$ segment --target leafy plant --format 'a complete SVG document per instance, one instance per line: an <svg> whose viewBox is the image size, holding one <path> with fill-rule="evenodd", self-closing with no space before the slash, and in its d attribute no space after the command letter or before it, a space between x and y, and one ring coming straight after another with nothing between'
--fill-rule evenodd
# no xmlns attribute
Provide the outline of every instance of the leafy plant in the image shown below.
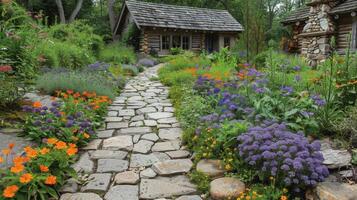
<svg viewBox="0 0 357 200"><path fill-rule="evenodd" d="M208 193L209 191L210 185L210 181L211 181L209 177L205 174L201 172L197 171L194 171L189 174L189 176L191 181L197 185L197 189L201 192L204 193Z"/></svg>

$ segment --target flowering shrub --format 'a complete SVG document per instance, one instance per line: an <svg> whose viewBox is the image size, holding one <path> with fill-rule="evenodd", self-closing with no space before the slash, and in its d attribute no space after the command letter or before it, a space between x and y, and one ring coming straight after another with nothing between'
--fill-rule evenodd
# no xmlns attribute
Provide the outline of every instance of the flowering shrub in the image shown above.
<svg viewBox="0 0 357 200"><path fill-rule="evenodd" d="M26 121L24 134L23 135L40 143L44 138L54 137L66 142L70 142L82 145L89 141L89 139L94 137L94 129L99 126L103 116L105 113L106 106L110 103L110 98L103 96L98 96L94 93L85 92L81 94L70 90L66 92L57 92L64 100L62 103L55 101L52 102L52 107L50 108L42 106L40 102L36 102L31 106L24 106L23 109L30 114Z"/></svg>
<svg viewBox="0 0 357 200"><path fill-rule="evenodd" d="M0 170L0 187L1 195L0 199L48 199L51 197L58 199L58 190L68 176L75 177L75 172L70 166L73 162L78 150L75 144L63 142L54 138L49 138L42 146L37 148L27 147L24 148L25 154L21 156L16 156L12 151L15 144L9 144L8 148L2 150L2 154L0 154L0 164L2 164L2 168Z"/></svg>
<svg viewBox="0 0 357 200"><path fill-rule="evenodd" d="M300 133L294 134L287 129L285 124L280 124L269 122L267 122L263 125L250 128L248 132L238 137L239 145L238 144L239 154L247 164L258 172L260 178L265 181L272 177L276 180L276 184L280 187L293 187L296 192L303 188L316 185L319 182L323 181L329 174L327 167L322 164L323 160L322 154L319 153L320 147L320 143L316 141L310 144L306 138Z"/></svg>

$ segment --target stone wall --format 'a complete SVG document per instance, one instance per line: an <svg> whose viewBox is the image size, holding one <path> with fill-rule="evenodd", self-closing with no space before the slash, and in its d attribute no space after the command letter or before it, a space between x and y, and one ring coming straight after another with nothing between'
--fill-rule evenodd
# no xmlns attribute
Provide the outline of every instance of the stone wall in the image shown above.
<svg viewBox="0 0 357 200"><path fill-rule="evenodd" d="M303 29L302 33L298 36L302 38L302 48L301 53L308 58L310 66L316 66L319 62L323 62L329 56L331 51L330 40L331 36L335 30L335 26L334 22L332 18L328 13L336 4L337 1L329 0L314 0L308 4L311 8L310 7L309 19Z"/></svg>

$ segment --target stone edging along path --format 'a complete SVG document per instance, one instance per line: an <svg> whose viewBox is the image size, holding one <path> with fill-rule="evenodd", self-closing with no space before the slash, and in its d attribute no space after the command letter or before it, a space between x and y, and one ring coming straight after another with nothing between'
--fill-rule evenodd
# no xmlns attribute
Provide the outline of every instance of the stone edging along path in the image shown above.
<svg viewBox="0 0 357 200"><path fill-rule="evenodd" d="M190 153L181 144L182 131L178 122L174 115L174 109L168 97L168 88L163 86L159 81L152 81L151 78L157 78L157 70L163 65L157 65L134 77L128 82L125 88L109 108L105 129L97 132L98 139L93 140L86 148L78 161L74 166L75 170L79 172L81 179L86 180L83 185L79 185L73 180L69 180L62 190L61 200L124 200L157 199L200 200L196 187L185 174L191 170L193 164L190 158Z"/></svg>

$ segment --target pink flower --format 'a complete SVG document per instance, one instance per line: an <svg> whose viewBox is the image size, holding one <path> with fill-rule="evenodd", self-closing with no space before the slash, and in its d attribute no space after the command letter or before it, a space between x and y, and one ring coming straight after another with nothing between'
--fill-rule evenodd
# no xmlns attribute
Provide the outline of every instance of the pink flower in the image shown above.
<svg viewBox="0 0 357 200"><path fill-rule="evenodd" d="M0 72L8 72L13 70L13 68L11 66L7 65L0 65Z"/></svg>

